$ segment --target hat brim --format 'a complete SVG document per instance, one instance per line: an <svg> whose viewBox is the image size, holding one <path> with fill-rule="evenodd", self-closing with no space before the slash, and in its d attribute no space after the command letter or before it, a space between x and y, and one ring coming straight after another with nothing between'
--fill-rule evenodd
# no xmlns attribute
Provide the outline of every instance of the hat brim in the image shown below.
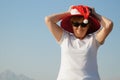
<svg viewBox="0 0 120 80"><path fill-rule="evenodd" d="M100 24L97 18L93 15L91 15L88 19L90 22L90 26L88 30L87 34L90 34L97 31L100 27ZM72 25L70 21L71 17L74 16L83 16L81 15L71 15L69 16L68 16L62 19L60 25L61 23L61 27L65 30L69 32L73 33Z"/></svg>

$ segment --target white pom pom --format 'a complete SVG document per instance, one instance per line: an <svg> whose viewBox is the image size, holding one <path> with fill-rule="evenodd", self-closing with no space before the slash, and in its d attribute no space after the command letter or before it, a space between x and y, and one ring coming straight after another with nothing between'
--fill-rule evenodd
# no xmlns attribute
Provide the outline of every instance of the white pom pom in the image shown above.
<svg viewBox="0 0 120 80"><path fill-rule="evenodd" d="M83 23L87 24L88 23L88 19L84 19Z"/></svg>

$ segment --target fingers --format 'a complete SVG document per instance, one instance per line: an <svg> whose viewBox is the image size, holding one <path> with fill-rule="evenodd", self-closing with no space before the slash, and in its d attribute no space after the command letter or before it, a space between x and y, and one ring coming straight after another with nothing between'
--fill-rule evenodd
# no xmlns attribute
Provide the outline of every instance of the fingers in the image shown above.
<svg viewBox="0 0 120 80"><path fill-rule="evenodd" d="M94 14L95 12L95 8L94 7L90 7L89 10L90 10L90 14Z"/></svg>
<svg viewBox="0 0 120 80"><path fill-rule="evenodd" d="M70 11L74 5L71 5L68 10L70 13Z"/></svg>

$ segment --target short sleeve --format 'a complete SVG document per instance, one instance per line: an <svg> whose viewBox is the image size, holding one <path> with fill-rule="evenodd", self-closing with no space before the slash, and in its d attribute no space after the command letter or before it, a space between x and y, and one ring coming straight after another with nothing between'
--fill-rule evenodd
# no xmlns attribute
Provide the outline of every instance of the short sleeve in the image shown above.
<svg viewBox="0 0 120 80"><path fill-rule="evenodd" d="M95 43L97 47L99 47L103 44L100 44L96 38L96 34L93 35Z"/></svg>
<svg viewBox="0 0 120 80"><path fill-rule="evenodd" d="M60 45L61 45L65 38L68 37L68 32L64 30L63 29L63 33L61 38L59 42L57 43Z"/></svg>

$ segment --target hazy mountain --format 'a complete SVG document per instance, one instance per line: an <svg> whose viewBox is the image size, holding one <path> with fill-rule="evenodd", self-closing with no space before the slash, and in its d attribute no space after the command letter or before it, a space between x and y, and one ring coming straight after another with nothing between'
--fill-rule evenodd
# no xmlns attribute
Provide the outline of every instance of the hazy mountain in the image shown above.
<svg viewBox="0 0 120 80"><path fill-rule="evenodd" d="M35 80L33 79L32 79L22 74L20 75L18 75L13 72L9 70L7 70L5 71L0 73L0 80Z"/></svg>

